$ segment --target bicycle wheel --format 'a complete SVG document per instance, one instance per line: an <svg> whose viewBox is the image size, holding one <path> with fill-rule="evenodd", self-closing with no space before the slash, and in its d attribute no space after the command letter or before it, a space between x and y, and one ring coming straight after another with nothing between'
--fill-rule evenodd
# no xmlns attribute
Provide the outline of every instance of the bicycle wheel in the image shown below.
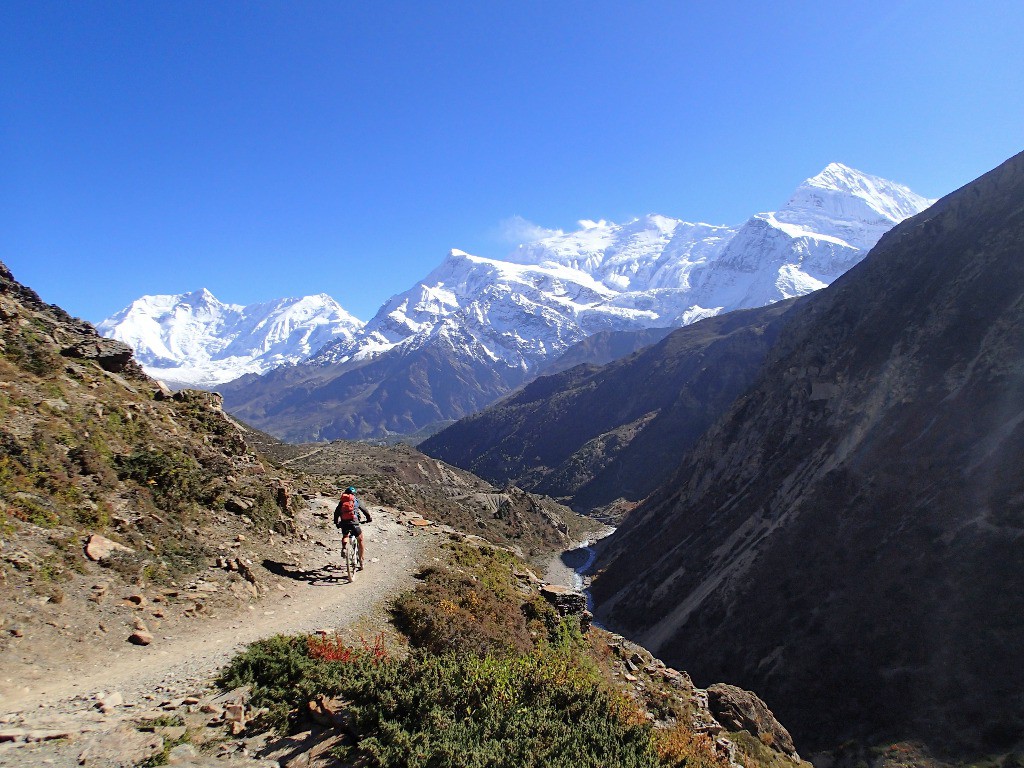
<svg viewBox="0 0 1024 768"><path fill-rule="evenodd" d="M353 581L356 571L357 549L355 544L349 536L346 540L343 546L343 551L346 569L347 577L349 581Z"/></svg>

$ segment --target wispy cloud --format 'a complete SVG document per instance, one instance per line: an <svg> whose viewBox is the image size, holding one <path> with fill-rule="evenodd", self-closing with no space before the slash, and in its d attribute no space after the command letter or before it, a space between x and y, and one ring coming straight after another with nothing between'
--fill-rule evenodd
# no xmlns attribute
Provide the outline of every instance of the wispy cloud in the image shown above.
<svg viewBox="0 0 1024 768"><path fill-rule="evenodd" d="M499 222L499 231L503 239L510 244L516 245L534 242L545 238L565 234L561 229L551 229L543 227L530 221L519 215L515 215Z"/></svg>

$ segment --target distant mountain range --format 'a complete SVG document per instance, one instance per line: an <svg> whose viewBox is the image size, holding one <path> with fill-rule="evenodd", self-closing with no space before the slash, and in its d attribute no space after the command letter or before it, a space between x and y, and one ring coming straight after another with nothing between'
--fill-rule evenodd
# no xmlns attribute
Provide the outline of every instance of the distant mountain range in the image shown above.
<svg viewBox="0 0 1024 768"><path fill-rule="evenodd" d="M739 228L687 222L653 214L625 223L581 222L581 229L519 246L504 260L482 258L455 250L420 283L389 300L365 326L351 325L299 363L219 386L229 411L261 429L289 440L382 437L428 431L474 412L526 382L576 344L594 334L681 326L734 309L757 307L822 288L851 267L895 223L926 208L931 202L901 185L834 164L802 184L779 212L756 214ZM162 369L139 357L152 373L188 383L186 375L194 366L191 349L225 348L216 325L208 325L210 341L162 346L160 359L169 361ZM133 343L149 340L127 332L118 316L101 324L105 334ZM265 372L264 357L246 362L253 374Z"/></svg>
<svg viewBox="0 0 1024 768"><path fill-rule="evenodd" d="M144 296L96 326L101 334L127 343L134 348L136 358L150 375L173 385L211 389L248 373L263 373L280 365L300 362L333 340L351 337L364 324L348 313L333 299L325 294L295 298L289 298L246 306L222 303L206 289L185 294Z"/></svg>

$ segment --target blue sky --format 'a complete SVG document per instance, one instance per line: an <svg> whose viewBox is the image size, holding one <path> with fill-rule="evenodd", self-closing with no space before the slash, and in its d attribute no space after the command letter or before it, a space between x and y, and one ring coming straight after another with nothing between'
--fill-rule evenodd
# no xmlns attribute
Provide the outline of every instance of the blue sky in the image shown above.
<svg viewBox="0 0 1024 768"><path fill-rule="evenodd" d="M621 220L646 213L735 225L754 212L778 208L797 184L833 160L907 184L920 194L940 197L1024 148L1024 3L872 2L851 3L541 2L56 2L7 0L0 5L0 259L45 299L96 322L143 294L211 289L221 300L244 303L327 291L361 319L435 267L450 247L500 257L511 248L503 222L517 215L544 227L571 228L579 218Z"/></svg>

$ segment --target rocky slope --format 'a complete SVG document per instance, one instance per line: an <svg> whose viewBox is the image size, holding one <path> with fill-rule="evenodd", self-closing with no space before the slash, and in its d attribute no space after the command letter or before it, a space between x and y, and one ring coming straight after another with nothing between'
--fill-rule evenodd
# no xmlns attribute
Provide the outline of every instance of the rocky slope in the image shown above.
<svg viewBox="0 0 1024 768"><path fill-rule="evenodd" d="M550 499L533 495L511 484L493 485L471 473L432 458L407 445L381 446L339 440L328 444L283 444L265 435L263 442L250 428L244 427L247 442L260 445L260 450L272 458L284 469L301 473L307 484L340 490L350 483L355 484L362 498L370 503L397 509L408 515L418 515L507 547L522 557L532 559L560 550L590 535L599 526Z"/></svg>
<svg viewBox="0 0 1024 768"><path fill-rule="evenodd" d="M420 444L423 451L497 482L513 482L529 490L558 498L579 511L591 512L640 501L668 479L693 443L753 381L794 304L791 300L760 309L728 313L673 331L667 338L641 352L601 367L580 365L560 374L538 378L514 395L476 415L465 418Z"/></svg>
<svg viewBox="0 0 1024 768"><path fill-rule="evenodd" d="M685 674L666 667L637 645L601 632L570 635L577 654L592 654L594 661L567 667L546 633L567 642L562 604L568 599L581 610L583 596L541 586L526 564L508 553L549 554L585 532L581 521L560 506L510 487L502 490L413 450L346 443L289 447L226 418L215 394L193 391L171 393L144 375L124 343L98 337L92 327L43 302L0 265L0 504L0 763L12 766L124 766L166 764L194 766L338 765L328 750L353 743L331 700L301 701L295 720L310 717L310 729L289 736L266 731L267 710L253 709L248 690L211 691L211 675L244 643L297 632L329 649L341 641L360 648L368 633L385 643L402 643L384 608L401 592L408 608L430 607L420 621L442 633L473 637L473 630L444 619L453 610L474 618L483 633L499 618L552 656L552 674L533 690L543 693L570 671L569 705L584 708L609 695L628 735L728 768L731 755L762 768L803 766L786 731L755 695L726 686L697 690ZM360 577L343 585L335 568L337 535L329 521L338 485L357 484L376 519L366 528L370 560ZM503 582L470 580L467 570L490 561L507 564ZM450 739L451 729L434 727L429 717L415 723L436 745ZM576 734L577 716L562 704L570 746L595 733ZM597 737L615 745L598 710ZM461 698L461 677L438 682ZM487 612L503 599L511 610L505 618ZM536 654L516 663L528 669L538 664ZM430 703L448 712L450 698ZM529 707L516 711L537 725ZM554 607L545 607L542 594L553 594Z"/></svg>
<svg viewBox="0 0 1024 768"><path fill-rule="evenodd" d="M279 366L299 362L337 338L348 339L364 324L348 313L327 294L283 299L246 306L222 303L205 288L188 294L144 296L98 325L97 330L104 336L122 341L134 349L136 358L150 375L175 387L196 387L210 389L246 374L258 374Z"/></svg>
<svg viewBox="0 0 1024 768"><path fill-rule="evenodd" d="M251 376L222 388L229 410L257 427L290 440L378 437L411 433L470 414L529 380L571 346L597 332L636 330L683 325L736 308L756 307L819 289L857 262L887 228L931 203L902 186L835 164L803 183L780 211L756 215L739 228L694 224L658 215L645 216L624 224L584 221L577 232L561 233L519 247L504 260L486 259L455 250L422 282L389 300L359 332L325 346L305 364L260 377Z"/></svg>
<svg viewBox="0 0 1024 768"><path fill-rule="evenodd" d="M599 561L594 593L602 615L672 661L686 659L697 680L728 679L761 692L803 745L832 745L845 738L915 738L972 754L1005 751L1024 738L1020 699L1024 684L1024 571L1019 567L1024 531L1024 334L1024 155L1019 155L886 234L865 261L796 310L756 383L687 455L673 479L650 497L609 541Z"/></svg>
<svg viewBox="0 0 1024 768"><path fill-rule="evenodd" d="M121 654L137 631L153 638L194 621L203 610L230 610L264 597L272 573L263 562L289 562L288 549L295 547L294 515L300 495L336 494L339 483L356 483L368 505L389 505L394 515L418 519L425 513L435 523L463 523L478 534L531 555L565 546L583 530L570 511L512 488L500 489L411 450L317 446L316 464L308 469L292 455L285 465L254 451L274 452L271 438L260 439L222 413L218 395L190 389L173 394L143 373L126 344L98 336L93 327L44 302L0 264L0 585L0 698L43 680L56 653L70 660L92 650ZM122 600L134 594L143 596L139 603Z"/></svg>

